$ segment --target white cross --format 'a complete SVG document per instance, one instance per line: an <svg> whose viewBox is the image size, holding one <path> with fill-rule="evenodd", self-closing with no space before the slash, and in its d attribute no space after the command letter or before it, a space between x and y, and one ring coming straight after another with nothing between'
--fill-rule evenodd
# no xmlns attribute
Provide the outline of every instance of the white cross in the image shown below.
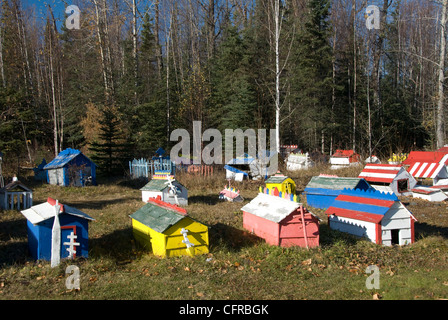
<svg viewBox="0 0 448 320"><path fill-rule="evenodd" d="M182 240L182 243L186 244L187 248L191 248L190 247L194 246L194 244L190 242L187 236L187 233L190 232L186 229L182 228L181 231L180 231L184 238L184 240Z"/></svg>
<svg viewBox="0 0 448 320"><path fill-rule="evenodd" d="M66 249L69 253L69 258L73 258L75 253L76 253L76 249L75 246L79 246L81 244L78 242L73 241L76 239L77 239L77 235L75 235L73 231L66 237L69 239L69 242L64 242L63 245L66 245L70 247L66 248Z"/></svg>

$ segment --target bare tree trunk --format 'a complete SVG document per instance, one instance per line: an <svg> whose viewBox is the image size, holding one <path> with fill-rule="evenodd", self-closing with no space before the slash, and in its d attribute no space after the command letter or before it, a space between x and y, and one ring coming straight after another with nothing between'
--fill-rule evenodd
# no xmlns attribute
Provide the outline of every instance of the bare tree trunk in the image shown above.
<svg viewBox="0 0 448 320"><path fill-rule="evenodd" d="M445 139L444 120L444 102L445 98L444 93L445 65L446 51L446 32L447 12L448 0L443 0L442 3L441 31L440 38L440 53L438 69L439 76L438 79L438 91L437 114L437 127L436 136L437 148L443 147Z"/></svg>
<svg viewBox="0 0 448 320"><path fill-rule="evenodd" d="M274 35L275 39L274 38L275 52L275 63L276 67L275 80L275 121L276 143L276 152L280 154L280 69L279 52L280 28L280 0L274 0L274 18L275 26L274 24L275 31Z"/></svg>
<svg viewBox="0 0 448 320"><path fill-rule="evenodd" d="M155 22L154 31L156 46L157 69L159 81L162 79L162 72L163 66L162 57L162 48L160 44L160 34L159 36L160 21L159 0L154 1L155 9ZM171 31L171 22L170 24L170 33ZM168 52L167 55L168 57Z"/></svg>
<svg viewBox="0 0 448 320"><path fill-rule="evenodd" d="M3 36L2 38L3 31L0 24L0 74L2 78L2 85L5 89L6 85L6 81L4 72L3 55Z"/></svg>
<svg viewBox="0 0 448 320"><path fill-rule="evenodd" d="M357 100L356 102L357 96L357 61L356 38L356 0L354 0L352 4L353 16L353 55L354 63L353 70L354 74L353 95L353 145L352 147L353 151L356 151L356 124Z"/></svg>

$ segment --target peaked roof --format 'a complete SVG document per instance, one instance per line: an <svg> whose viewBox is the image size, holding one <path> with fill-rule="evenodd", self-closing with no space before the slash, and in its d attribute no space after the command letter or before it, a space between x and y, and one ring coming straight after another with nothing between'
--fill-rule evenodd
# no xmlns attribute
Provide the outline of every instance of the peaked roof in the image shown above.
<svg viewBox="0 0 448 320"><path fill-rule="evenodd" d="M29 221L35 225L41 222L54 217L56 213L54 206L56 204L56 200L48 197L47 202L37 205L31 207L31 208L21 211L21 212ZM89 220L96 220L91 217L83 212L71 206L65 205L59 203L60 207L59 214L63 213Z"/></svg>
<svg viewBox="0 0 448 320"><path fill-rule="evenodd" d="M240 209L247 212L274 222L278 223L287 217L291 213L297 209L301 206L301 204L293 201L276 196L269 195L264 193L259 193L257 197Z"/></svg>
<svg viewBox="0 0 448 320"><path fill-rule="evenodd" d="M430 163L443 163L448 166L448 155L446 152L436 151L411 151L408 156L407 159L402 162L402 164L407 165L412 165L417 162Z"/></svg>
<svg viewBox="0 0 448 320"><path fill-rule="evenodd" d="M358 188L362 186L367 188L371 188L365 179L361 178L348 177L326 176L314 176L306 186L305 191L310 188L317 188L338 190L349 189L353 189Z"/></svg>
<svg viewBox="0 0 448 320"><path fill-rule="evenodd" d="M333 215L376 223L379 223L395 202L399 201L396 195L392 193L385 193L374 190L368 190L364 191L362 190L344 189L339 196L335 199L331 205L326 211L326 215Z"/></svg>
<svg viewBox="0 0 448 320"><path fill-rule="evenodd" d="M391 183L401 170L405 170L401 165L383 164L367 164L359 175L359 178L363 178L369 182L378 182Z"/></svg>
<svg viewBox="0 0 448 320"><path fill-rule="evenodd" d="M415 162L408 168L408 172L413 176L417 178L434 178L438 175L441 170L446 169L446 165L442 162L443 163L435 162Z"/></svg>
<svg viewBox="0 0 448 320"><path fill-rule="evenodd" d="M164 202L160 200L155 199L151 199L144 206L129 216L136 220L148 227L156 231L161 233L167 230L167 229L183 219L188 216L185 209Z"/></svg>
<svg viewBox="0 0 448 320"><path fill-rule="evenodd" d="M162 191L169 187L169 184L167 179L153 178L144 186L139 190L144 191ZM176 180L172 180L172 183L177 186L179 185L184 186L181 184Z"/></svg>
<svg viewBox="0 0 448 320"><path fill-rule="evenodd" d="M69 148L60 152L51 162L44 166L44 170L50 169L54 169L63 167L68 163L79 155L83 155L85 157L79 150ZM93 163L91 160L86 157L89 161Z"/></svg>
<svg viewBox="0 0 448 320"><path fill-rule="evenodd" d="M12 182L9 183L2 188L0 190L1 193L3 193L6 191L13 191L17 188L27 192L31 192L32 190L25 186L23 183L16 179L13 179Z"/></svg>
<svg viewBox="0 0 448 320"><path fill-rule="evenodd" d="M276 184L284 182L285 180L289 178L289 177L282 174L280 173L278 173L274 175L268 178L268 179L264 182L269 184L272 183Z"/></svg>

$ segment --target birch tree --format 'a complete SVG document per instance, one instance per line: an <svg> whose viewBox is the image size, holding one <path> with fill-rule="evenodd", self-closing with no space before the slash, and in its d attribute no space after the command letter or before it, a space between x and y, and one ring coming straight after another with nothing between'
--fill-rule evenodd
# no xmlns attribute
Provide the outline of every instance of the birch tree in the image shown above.
<svg viewBox="0 0 448 320"><path fill-rule="evenodd" d="M444 109L445 95L444 91L445 73L446 46L446 36L447 14L448 0L441 0L442 9L442 13L440 25L440 43L439 52L438 75L438 90L437 113L437 119L436 136L437 148L443 147L445 139L444 122Z"/></svg>

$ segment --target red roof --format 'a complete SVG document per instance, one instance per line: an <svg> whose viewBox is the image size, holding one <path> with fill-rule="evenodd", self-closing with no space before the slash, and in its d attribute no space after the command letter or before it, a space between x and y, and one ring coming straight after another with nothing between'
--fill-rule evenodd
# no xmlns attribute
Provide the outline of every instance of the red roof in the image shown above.
<svg viewBox="0 0 448 320"><path fill-rule="evenodd" d="M448 153L444 152L437 151L431 152L433 151L411 151L407 159L402 162L405 165L412 165L417 162L436 163L443 161L446 166L448 163Z"/></svg>
<svg viewBox="0 0 448 320"><path fill-rule="evenodd" d="M158 198L149 198L147 202L150 203L152 203L159 206L160 207L174 211L182 215L186 216L188 215L186 209L180 207L174 204L172 204L165 202L160 199L160 196L156 197Z"/></svg>
<svg viewBox="0 0 448 320"><path fill-rule="evenodd" d="M430 178L434 179L445 166L446 165L442 162L443 163L435 162L415 162L408 168L408 172L413 176L417 178Z"/></svg>
<svg viewBox="0 0 448 320"><path fill-rule="evenodd" d="M356 153L352 150L339 150L338 148L332 156L333 157L338 157L347 158L347 156L350 160L350 162L356 162L360 160L360 155Z"/></svg>
<svg viewBox="0 0 448 320"><path fill-rule="evenodd" d="M400 166L388 164L367 164L359 175L359 178L363 178L369 182L378 182L391 183L400 171L402 167Z"/></svg>

